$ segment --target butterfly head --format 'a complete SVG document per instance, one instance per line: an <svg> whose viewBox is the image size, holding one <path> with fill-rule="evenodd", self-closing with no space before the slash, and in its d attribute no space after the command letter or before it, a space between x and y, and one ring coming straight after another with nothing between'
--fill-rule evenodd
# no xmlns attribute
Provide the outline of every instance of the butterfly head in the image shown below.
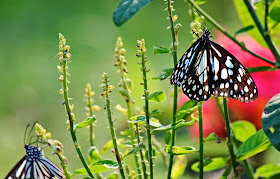
<svg viewBox="0 0 280 179"><path fill-rule="evenodd" d="M203 31L202 38L206 38L209 39L210 35L210 31L205 27Z"/></svg>

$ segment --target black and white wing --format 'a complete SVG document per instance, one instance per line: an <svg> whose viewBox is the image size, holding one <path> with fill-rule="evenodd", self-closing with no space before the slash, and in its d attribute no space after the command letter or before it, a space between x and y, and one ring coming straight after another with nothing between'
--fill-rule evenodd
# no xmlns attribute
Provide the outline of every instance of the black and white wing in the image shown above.
<svg viewBox="0 0 280 179"><path fill-rule="evenodd" d="M26 163L26 157L24 156L13 168L8 174L5 178L6 179L24 179L25 177L25 170L24 172Z"/></svg>
<svg viewBox="0 0 280 179"><path fill-rule="evenodd" d="M253 79L250 74L242 64L230 53L225 49L219 45L211 41L210 42L210 46L212 57L211 61L213 61L213 67L214 75L212 84L214 84L212 88L214 97L215 96L228 97L236 99L243 102L249 102L253 101L258 98L258 94L257 87ZM215 65L218 63L220 65Z"/></svg>

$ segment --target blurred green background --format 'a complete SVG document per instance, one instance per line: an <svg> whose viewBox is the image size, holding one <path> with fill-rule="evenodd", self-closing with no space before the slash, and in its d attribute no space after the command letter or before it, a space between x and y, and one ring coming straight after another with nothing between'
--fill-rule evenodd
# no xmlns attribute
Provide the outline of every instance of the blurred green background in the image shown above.
<svg viewBox="0 0 280 179"><path fill-rule="evenodd" d="M9 171L25 154L23 137L26 125L37 121L51 133L53 138L63 142L65 154L69 161L68 169L72 172L76 169L83 167L78 159L69 133L66 129L66 114L64 108L61 104L62 96L58 93L62 85L56 80L60 75L56 67L59 63L59 59L55 57L58 51L58 33L62 33L71 47L72 61L69 66L70 79L69 91L75 105L74 111L78 122L86 118L85 104L83 101L85 84L91 83L96 94L94 97L95 103L103 108L103 99L99 97L102 91L99 86L103 72L107 72L111 78L111 82L115 86L112 97L112 106L119 104L126 106L118 91L119 74L113 64L113 55L117 37L122 36L127 57L129 76L136 85L132 95L135 102L134 109L143 107L143 103L141 99L142 88L139 84L141 75L135 54L137 40L145 37L148 57L148 65L152 70L148 74L150 78L161 74L161 70L172 66L173 60L170 55L152 55L152 49L153 45L170 47L171 41L170 30L165 30L168 25L166 7L163 0L155 0L137 14L121 27L116 27L112 20L112 14L121 0L65 1L58 1L54 0L42 1L33 0L27 1L1 1L0 14L0 93L0 143L1 147L0 158L0 179L4 177ZM222 20L221 24L233 33L242 26L231 1L225 0L209 0L208 4L201 6L217 20ZM180 15L178 20L182 25L180 36L179 57L187 49L192 39L189 25L191 20L188 14L188 4L182 0L175 3L175 14ZM169 95L172 88L168 80L162 81L149 80L150 91L163 90L167 95L167 100L159 104L152 104L151 108L155 110L155 105L165 113L157 117L165 124L169 124L171 117L172 101ZM102 110L96 113L98 123L95 129L95 144L101 150L103 146L110 138L105 111ZM188 145L197 146L196 140L190 138L183 128L178 135L178 145ZM128 127L127 126L125 117L113 108L115 123L118 132ZM89 146L87 128L79 131L78 139L85 155ZM206 155L226 155L226 150L222 143L218 150L211 150L218 145L214 143L206 147ZM166 175L166 169L161 163L162 158L158 157L155 165L156 179ZM51 150L47 148L44 151L49 158L58 163L57 157L51 155ZM113 159L112 153L108 152L104 158ZM163 133L156 136L163 144ZM196 155L191 155L190 160L196 159Z"/></svg>

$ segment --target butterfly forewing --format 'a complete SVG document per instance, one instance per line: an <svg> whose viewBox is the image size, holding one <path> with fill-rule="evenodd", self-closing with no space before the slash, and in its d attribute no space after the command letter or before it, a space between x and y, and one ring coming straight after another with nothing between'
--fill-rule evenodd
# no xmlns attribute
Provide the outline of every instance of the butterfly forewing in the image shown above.
<svg viewBox="0 0 280 179"><path fill-rule="evenodd" d="M183 91L190 99L198 101L205 101L209 99L211 95L223 97L230 97L243 102L249 102L255 100L258 95L257 88L251 76L243 65L231 54L221 46L209 40L210 32L206 29L203 34L187 51L182 57L176 66L171 76L171 84L175 84L179 86L183 83L182 87Z"/></svg>

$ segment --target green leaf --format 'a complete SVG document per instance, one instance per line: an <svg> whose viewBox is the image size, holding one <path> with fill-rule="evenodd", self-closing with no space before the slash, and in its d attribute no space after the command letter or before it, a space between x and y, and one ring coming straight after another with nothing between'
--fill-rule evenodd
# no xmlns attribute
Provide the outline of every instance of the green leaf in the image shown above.
<svg viewBox="0 0 280 179"><path fill-rule="evenodd" d="M195 3L199 5L205 4L208 0L195 0Z"/></svg>
<svg viewBox="0 0 280 179"><path fill-rule="evenodd" d="M106 171L109 169L103 165L95 165L93 166L88 167L90 168L90 169L93 174L97 173L101 173ZM82 169L78 169L73 172L73 175L88 175L88 174L85 168L80 168Z"/></svg>
<svg viewBox="0 0 280 179"><path fill-rule="evenodd" d="M207 165L203 167L203 170L206 172L215 170L225 167L228 159L227 157L218 157L216 158L212 158L211 160L212 162L207 164ZM196 172L199 172L199 162L195 162L197 163L194 163L191 167L192 170Z"/></svg>
<svg viewBox="0 0 280 179"><path fill-rule="evenodd" d="M151 119L150 117L150 125L153 127L159 127L163 125L158 121L160 120L157 119L152 117Z"/></svg>
<svg viewBox="0 0 280 179"><path fill-rule="evenodd" d="M241 142L244 142L250 137L257 132L257 131L254 125L251 123L247 121L238 121L233 123L232 123L231 127L233 131L235 138Z"/></svg>
<svg viewBox="0 0 280 179"><path fill-rule="evenodd" d="M173 146L171 150L170 148L170 145L166 144L164 148L165 152L170 153L168 154L179 155L192 153L197 152L199 151L194 148L195 147L189 146L183 146L181 147L177 146Z"/></svg>
<svg viewBox="0 0 280 179"><path fill-rule="evenodd" d="M243 0L234 0L234 4L236 9L238 13L239 18L241 21L244 27L254 24L255 24L245 4ZM257 28L254 28L248 32L251 36L253 38L260 44L265 47L267 47L267 46L262 36ZM263 3L258 3L256 6L256 10L258 15L261 20L264 19L264 11L263 12L264 7L261 7Z"/></svg>
<svg viewBox="0 0 280 179"><path fill-rule="evenodd" d="M93 123L96 119L96 118L94 115L93 117L89 117L82 122L78 124L77 123L74 127L74 131L75 130L79 128L83 128L88 126Z"/></svg>
<svg viewBox="0 0 280 179"><path fill-rule="evenodd" d="M132 0L123 0L119 5L113 15L113 20L116 26L120 26L122 25L128 20L142 8L152 1L153 0L136 0L138 1Z"/></svg>
<svg viewBox="0 0 280 179"><path fill-rule="evenodd" d="M203 141L204 142L211 141L215 140L218 144L221 143L221 139L214 133L212 133L208 135Z"/></svg>
<svg viewBox="0 0 280 179"><path fill-rule="evenodd" d="M171 53L171 50L169 48L163 47L158 47L154 46L153 49L153 54L160 54L167 53Z"/></svg>
<svg viewBox="0 0 280 179"><path fill-rule="evenodd" d="M270 11L268 15L270 18L276 22L279 22L280 20L280 0L274 0L271 5L270 7Z"/></svg>
<svg viewBox="0 0 280 179"><path fill-rule="evenodd" d="M174 129L176 129L182 125L179 124L183 123L184 120L180 120L175 123L164 126L159 127L152 130L152 132L157 131L164 131Z"/></svg>
<svg viewBox="0 0 280 179"><path fill-rule="evenodd" d="M237 152L237 156L239 160L243 160L255 155L267 149L270 145L271 144L268 139L265 135L263 130L262 129L260 130L249 138L238 148Z"/></svg>
<svg viewBox="0 0 280 179"><path fill-rule="evenodd" d="M235 32L234 37L239 34L242 33L252 30L255 26L254 25L251 25L244 27L240 29Z"/></svg>
<svg viewBox="0 0 280 179"><path fill-rule="evenodd" d="M138 115L138 116L131 117L128 122L129 123L135 123L133 124L137 123L142 122L146 120L146 116L142 115Z"/></svg>
<svg viewBox="0 0 280 179"><path fill-rule="evenodd" d="M158 109L156 109L152 111L149 115L151 116L152 115L159 114L160 113Z"/></svg>
<svg viewBox="0 0 280 179"><path fill-rule="evenodd" d="M118 177L118 173L113 173L109 175L106 179L117 179Z"/></svg>
<svg viewBox="0 0 280 179"><path fill-rule="evenodd" d="M131 154L135 154L142 149L143 145L143 143L140 143L139 145L134 148L126 150L126 151L123 156L123 158Z"/></svg>
<svg viewBox="0 0 280 179"><path fill-rule="evenodd" d="M264 132L274 147L279 151L280 151L280 122L279 124L280 116L280 94L277 94L270 99L266 105L264 111L262 115L262 125Z"/></svg>
<svg viewBox="0 0 280 179"><path fill-rule="evenodd" d="M262 166L258 168L257 168L256 172L254 176L256 177L254 178L265 177L269 177L277 173L280 173L280 165L274 164L267 164Z"/></svg>
<svg viewBox="0 0 280 179"><path fill-rule="evenodd" d="M118 163L114 161L110 160L99 160L101 161L97 161L90 164L90 166L101 165L103 165L108 168L113 169L117 169L118 167Z"/></svg>
<svg viewBox="0 0 280 179"><path fill-rule="evenodd" d="M158 79L163 80L169 77L169 75L170 77L172 73L174 68L168 68L161 71L165 72L157 77L156 77L151 78L155 80L156 79Z"/></svg>
<svg viewBox="0 0 280 179"><path fill-rule="evenodd" d="M179 179L184 173L187 166L187 157L184 155L180 155L176 157L175 162L173 165L171 174L171 178L174 179Z"/></svg>
<svg viewBox="0 0 280 179"><path fill-rule="evenodd" d="M93 147L90 147L87 154L88 158L88 163L90 163L101 160L101 157L99 153L97 148L95 146L91 146Z"/></svg>
<svg viewBox="0 0 280 179"><path fill-rule="evenodd" d="M125 130L120 132L121 135L126 136L131 136L133 132L134 131L128 130L130 129L125 129Z"/></svg>
<svg viewBox="0 0 280 179"><path fill-rule="evenodd" d="M262 71L274 71L278 70L278 68L274 68L269 66L261 66L259 67L253 67L247 68L248 72L251 73Z"/></svg>
<svg viewBox="0 0 280 179"><path fill-rule="evenodd" d="M157 91L159 92L153 92L153 93L149 95L149 100L158 102L162 102L165 101L166 97L165 93L161 91Z"/></svg>
<svg viewBox="0 0 280 179"><path fill-rule="evenodd" d="M198 106L196 105L199 103L193 100L189 100L185 103L184 103L182 107L178 110L177 115L177 119L185 119L185 120L196 110Z"/></svg>
<svg viewBox="0 0 280 179"><path fill-rule="evenodd" d="M111 140L107 142L104 146L100 153L100 155L102 155L106 152L112 148L113 148L113 141ZM120 138L117 140L118 144L124 143L123 142L126 140L124 138Z"/></svg>
<svg viewBox="0 0 280 179"><path fill-rule="evenodd" d="M165 144L169 144L171 139L172 133L171 135L171 130L167 131L166 130L165 139Z"/></svg>

